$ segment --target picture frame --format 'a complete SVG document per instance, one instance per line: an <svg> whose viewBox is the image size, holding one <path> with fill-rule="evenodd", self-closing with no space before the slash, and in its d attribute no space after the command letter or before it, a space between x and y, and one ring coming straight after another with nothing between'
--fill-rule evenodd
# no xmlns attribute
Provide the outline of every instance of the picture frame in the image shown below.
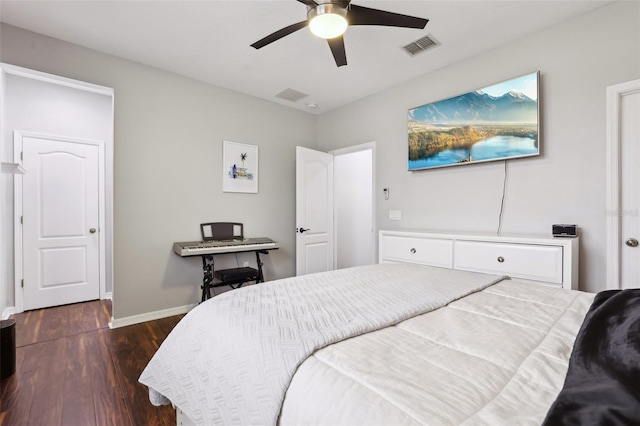
<svg viewBox="0 0 640 426"><path fill-rule="evenodd" d="M248 193L258 193L259 169L258 146L229 141L223 141L223 163L222 168L223 192Z"/></svg>
<svg viewBox="0 0 640 426"><path fill-rule="evenodd" d="M534 156L540 155L539 126L539 71L504 81L453 97L417 107L408 110L408 170L412 171Z"/></svg>

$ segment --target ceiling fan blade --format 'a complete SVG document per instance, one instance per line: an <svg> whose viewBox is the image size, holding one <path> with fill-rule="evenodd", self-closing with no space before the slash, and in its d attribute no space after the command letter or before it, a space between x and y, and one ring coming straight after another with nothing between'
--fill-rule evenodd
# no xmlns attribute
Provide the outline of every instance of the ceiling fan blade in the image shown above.
<svg viewBox="0 0 640 426"><path fill-rule="evenodd" d="M414 28L423 29L429 20L421 18L375 9L355 5L351 5L349 9L347 18L350 25L374 25L399 27Z"/></svg>
<svg viewBox="0 0 640 426"><path fill-rule="evenodd" d="M318 4L313 0L297 0L297 1L306 5L312 7L318 6Z"/></svg>
<svg viewBox="0 0 640 426"><path fill-rule="evenodd" d="M347 65L346 53L345 48L343 37L341 36L331 39L327 39L327 41L331 50L337 66L339 67Z"/></svg>
<svg viewBox="0 0 640 426"><path fill-rule="evenodd" d="M306 20L291 25L281 29L275 32L252 44L250 46L256 48L254 49L259 49L284 37L308 25Z"/></svg>

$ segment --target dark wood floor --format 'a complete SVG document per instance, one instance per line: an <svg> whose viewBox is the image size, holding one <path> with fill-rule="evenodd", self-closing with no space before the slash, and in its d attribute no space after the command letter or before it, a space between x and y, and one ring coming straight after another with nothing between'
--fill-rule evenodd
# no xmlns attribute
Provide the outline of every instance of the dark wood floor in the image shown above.
<svg viewBox="0 0 640 426"><path fill-rule="evenodd" d="M182 316L177 316L112 330L108 328L111 309L110 301L89 302L26 312L12 316L16 321L16 373L0 383L0 426L25 425L68 426L115 425L176 425L175 411L168 406L158 408L149 404L147 387L138 383L138 377L160 344Z"/></svg>

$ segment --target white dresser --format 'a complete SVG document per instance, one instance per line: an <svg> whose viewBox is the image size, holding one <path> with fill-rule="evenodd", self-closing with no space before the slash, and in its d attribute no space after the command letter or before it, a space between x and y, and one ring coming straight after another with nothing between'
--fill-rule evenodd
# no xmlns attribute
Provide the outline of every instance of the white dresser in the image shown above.
<svg viewBox="0 0 640 426"><path fill-rule="evenodd" d="M383 231L379 231L379 263L413 263L439 267L504 275L522 280L569 289L578 289L578 281L579 251L578 238L501 236L456 234L415 231Z"/></svg>

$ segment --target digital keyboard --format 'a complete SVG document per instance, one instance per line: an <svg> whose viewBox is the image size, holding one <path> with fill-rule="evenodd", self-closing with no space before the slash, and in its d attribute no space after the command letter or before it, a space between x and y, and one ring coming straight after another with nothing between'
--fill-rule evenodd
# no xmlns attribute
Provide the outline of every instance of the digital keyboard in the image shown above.
<svg viewBox="0 0 640 426"><path fill-rule="evenodd" d="M229 253L251 251L266 250L270 250L279 248L279 243L265 237L259 238L249 238L229 240L213 240L185 242L174 242L173 249L175 253L183 257L200 255Z"/></svg>

